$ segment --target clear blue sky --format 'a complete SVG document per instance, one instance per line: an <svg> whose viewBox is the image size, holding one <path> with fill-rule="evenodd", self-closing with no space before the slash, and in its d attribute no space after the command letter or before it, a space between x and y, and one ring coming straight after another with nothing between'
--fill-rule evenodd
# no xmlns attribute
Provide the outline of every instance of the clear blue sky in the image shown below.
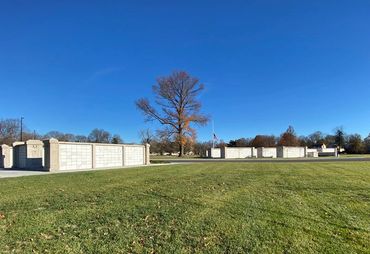
<svg viewBox="0 0 370 254"><path fill-rule="evenodd" d="M203 111L214 118L217 136L225 140L262 134L279 134L290 125L294 126L298 134L309 134L319 129L329 134L337 126L343 125L346 132L357 132L366 137L370 131L370 1L278 1L274 0L238 1L83 1L27 1L3 0L0 4L0 77L1 105L0 118L24 116L28 127L42 133L53 130L87 135L92 128L99 127L121 135L126 142L138 141L138 130L149 127L154 129L157 125L145 123L141 114L135 108L134 101L143 96L151 97L151 88L157 77L169 74L174 70L185 70L200 79L207 86L202 96ZM210 140L212 126L199 128L199 140Z"/></svg>

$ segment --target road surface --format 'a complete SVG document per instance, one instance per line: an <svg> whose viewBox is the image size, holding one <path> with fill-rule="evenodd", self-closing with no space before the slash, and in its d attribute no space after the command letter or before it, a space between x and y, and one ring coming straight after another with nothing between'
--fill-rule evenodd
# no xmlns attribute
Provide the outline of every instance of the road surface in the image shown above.
<svg viewBox="0 0 370 254"><path fill-rule="evenodd" d="M296 163L305 162L303 163L312 162L366 162L366 161L370 162L370 157L347 157L343 158L339 157L329 157L325 158L321 157L322 158L307 158L287 159L283 159L279 158L275 159L251 159L253 158L247 159L221 159L199 158L186 158L182 159L178 158L165 158L157 159L153 158L152 161L156 161L176 163L205 163L228 162L245 162L254 163L258 162L267 163Z"/></svg>

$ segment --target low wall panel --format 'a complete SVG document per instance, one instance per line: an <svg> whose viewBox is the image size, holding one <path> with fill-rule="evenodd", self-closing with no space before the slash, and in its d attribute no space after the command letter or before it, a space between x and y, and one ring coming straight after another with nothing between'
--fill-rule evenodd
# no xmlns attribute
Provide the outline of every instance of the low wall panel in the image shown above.
<svg viewBox="0 0 370 254"><path fill-rule="evenodd" d="M251 147L226 147L222 149L222 158L229 159L236 159L240 158L240 159L244 158L248 158L253 157L253 148Z"/></svg>
<svg viewBox="0 0 370 254"><path fill-rule="evenodd" d="M259 147L257 150L258 158L276 158L277 156L277 151L276 147Z"/></svg>
<svg viewBox="0 0 370 254"><path fill-rule="evenodd" d="M225 157L226 158L239 158L239 152L238 148L226 148Z"/></svg>
<svg viewBox="0 0 370 254"><path fill-rule="evenodd" d="M124 164L125 166L144 165L145 163L144 157L144 153L145 147L141 146L125 146L124 149L124 159L125 163Z"/></svg>
<svg viewBox="0 0 370 254"><path fill-rule="evenodd" d="M44 140L45 148L45 169L50 171L67 170L89 169L98 168L117 168L125 166L148 165L150 164L149 151L149 145L114 144L102 143L87 143L65 142L60 142L56 139Z"/></svg>
<svg viewBox="0 0 370 254"><path fill-rule="evenodd" d="M305 151L305 147L278 147L278 151L277 153L278 157L285 158L302 158L306 157Z"/></svg>
<svg viewBox="0 0 370 254"><path fill-rule="evenodd" d="M252 157L252 148L240 148L239 153L239 158L248 158Z"/></svg>
<svg viewBox="0 0 370 254"><path fill-rule="evenodd" d="M92 162L92 145L88 144L66 144L60 143L59 146L59 154L60 170L86 169L89 169L93 167Z"/></svg>
<svg viewBox="0 0 370 254"><path fill-rule="evenodd" d="M220 148L211 148L207 150L207 157L210 158L221 158L222 156L222 154L220 153L222 153Z"/></svg>
<svg viewBox="0 0 370 254"><path fill-rule="evenodd" d="M96 145L96 168L114 167L118 167L123 166L123 153L122 146L118 146L100 145Z"/></svg>

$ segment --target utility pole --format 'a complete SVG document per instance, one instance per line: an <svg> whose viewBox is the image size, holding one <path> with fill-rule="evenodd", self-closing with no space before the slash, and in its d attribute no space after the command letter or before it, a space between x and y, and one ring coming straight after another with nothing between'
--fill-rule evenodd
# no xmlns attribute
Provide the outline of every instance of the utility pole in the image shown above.
<svg viewBox="0 0 370 254"><path fill-rule="evenodd" d="M24 117L21 117L20 121L21 119L20 128L20 141L23 141L23 121Z"/></svg>

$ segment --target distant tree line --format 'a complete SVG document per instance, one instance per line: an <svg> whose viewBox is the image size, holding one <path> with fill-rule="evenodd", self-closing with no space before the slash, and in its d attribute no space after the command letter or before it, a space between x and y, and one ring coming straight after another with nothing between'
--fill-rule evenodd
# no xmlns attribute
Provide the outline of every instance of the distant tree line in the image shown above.
<svg viewBox="0 0 370 254"><path fill-rule="evenodd" d="M296 146L306 146L311 148L320 147L324 144L328 147L337 147L345 150L346 153L353 154L359 154L370 153L370 133L365 139L359 134L346 134L342 127L336 128L332 134L324 134L320 130L306 136L298 136L291 125L288 129L279 136L269 135L257 135L253 138L241 138L225 142L222 140L216 142L216 147L246 147L250 146L255 147ZM26 126L23 126L23 140L36 139L46 139L55 138L60 141L73 142L111 143L116 144L123 143L122 138L117 134L112 135L111 133L103 129L96 128L91 131L89 135L79 135L57 131L51 131L45 134L30 131ZM144 130L139 133L142 143L149 143L151 146L151 153L162 154L174 154L179 152L178 146L178 142L161 131L157 131L155 134L149 130ZM16 141L20 141L20 123L19 119L0 119L0 144L6 144L10 145ZM184 154L191 154L200 155L207 149L212 147L212 141L204 142L195 142L191 138L183 143L183 150Z"/></svg>
<svg viewBox="0 0 370 254"><path fill-rule="evenodd" d="M354 154L359 154L370 153L370 133L366 138L362 138L360 134L346 134L341 127L335 129L332 134L325 134L320 131L318 131L306 136L298 136L292 126L289 126L288 129L279 136L269 135L257 135L253 138L241 138L225 142L222 140L216 142L216 147L264 147L287 146L306 146L310 148L319 148L324 144L328 147L337 147L345 150L345 153ZM141 132L142 142L151 144L151 152L159 154L168 154L178 152L176 144L170 140L157 134L156 136L148 130ZM185 153L190 153L191 152L196 155L200 155L207 149L212 147L212 141L205 142L200 142L190 143L185 145Z"/></svg>
<svg viewBox="0 0 370 254"><path fill-rule="evenodd" d="M370 133L366 138L362 138L360 134L346 134L341 127L336 128L332 134L325 134L320 131L318 131L306 136L298 136L292 126L289 126L288 129L279 136L269 135L258 135L253 138L242 138L234 140L230 140L228 143L220 142L217 146L240 147L244 146L263 147L286 146L306 146L310 148L318 148L325 144L328 147L336 147L345 150L346 153L357 154L370 153Z"/></svg>
<svg viewBox="0 0 370 254"><path fill-rule="evenodd" d="M103 129L96 128L91 131L89 135L78 135L69 133L65 133L58 131L51 131L45 134L40 134L36 132L32 132L23 124L23 141L31 139L47 139L54 138L60 141L73 142L84 142L105 143L109 143L118 144L123 143L122 138L117 134L112 135L111 133ZM0 144L6 144L10 145L16 141L20 141L21 135L21 125L19 119L0 119Z"/></svg>

